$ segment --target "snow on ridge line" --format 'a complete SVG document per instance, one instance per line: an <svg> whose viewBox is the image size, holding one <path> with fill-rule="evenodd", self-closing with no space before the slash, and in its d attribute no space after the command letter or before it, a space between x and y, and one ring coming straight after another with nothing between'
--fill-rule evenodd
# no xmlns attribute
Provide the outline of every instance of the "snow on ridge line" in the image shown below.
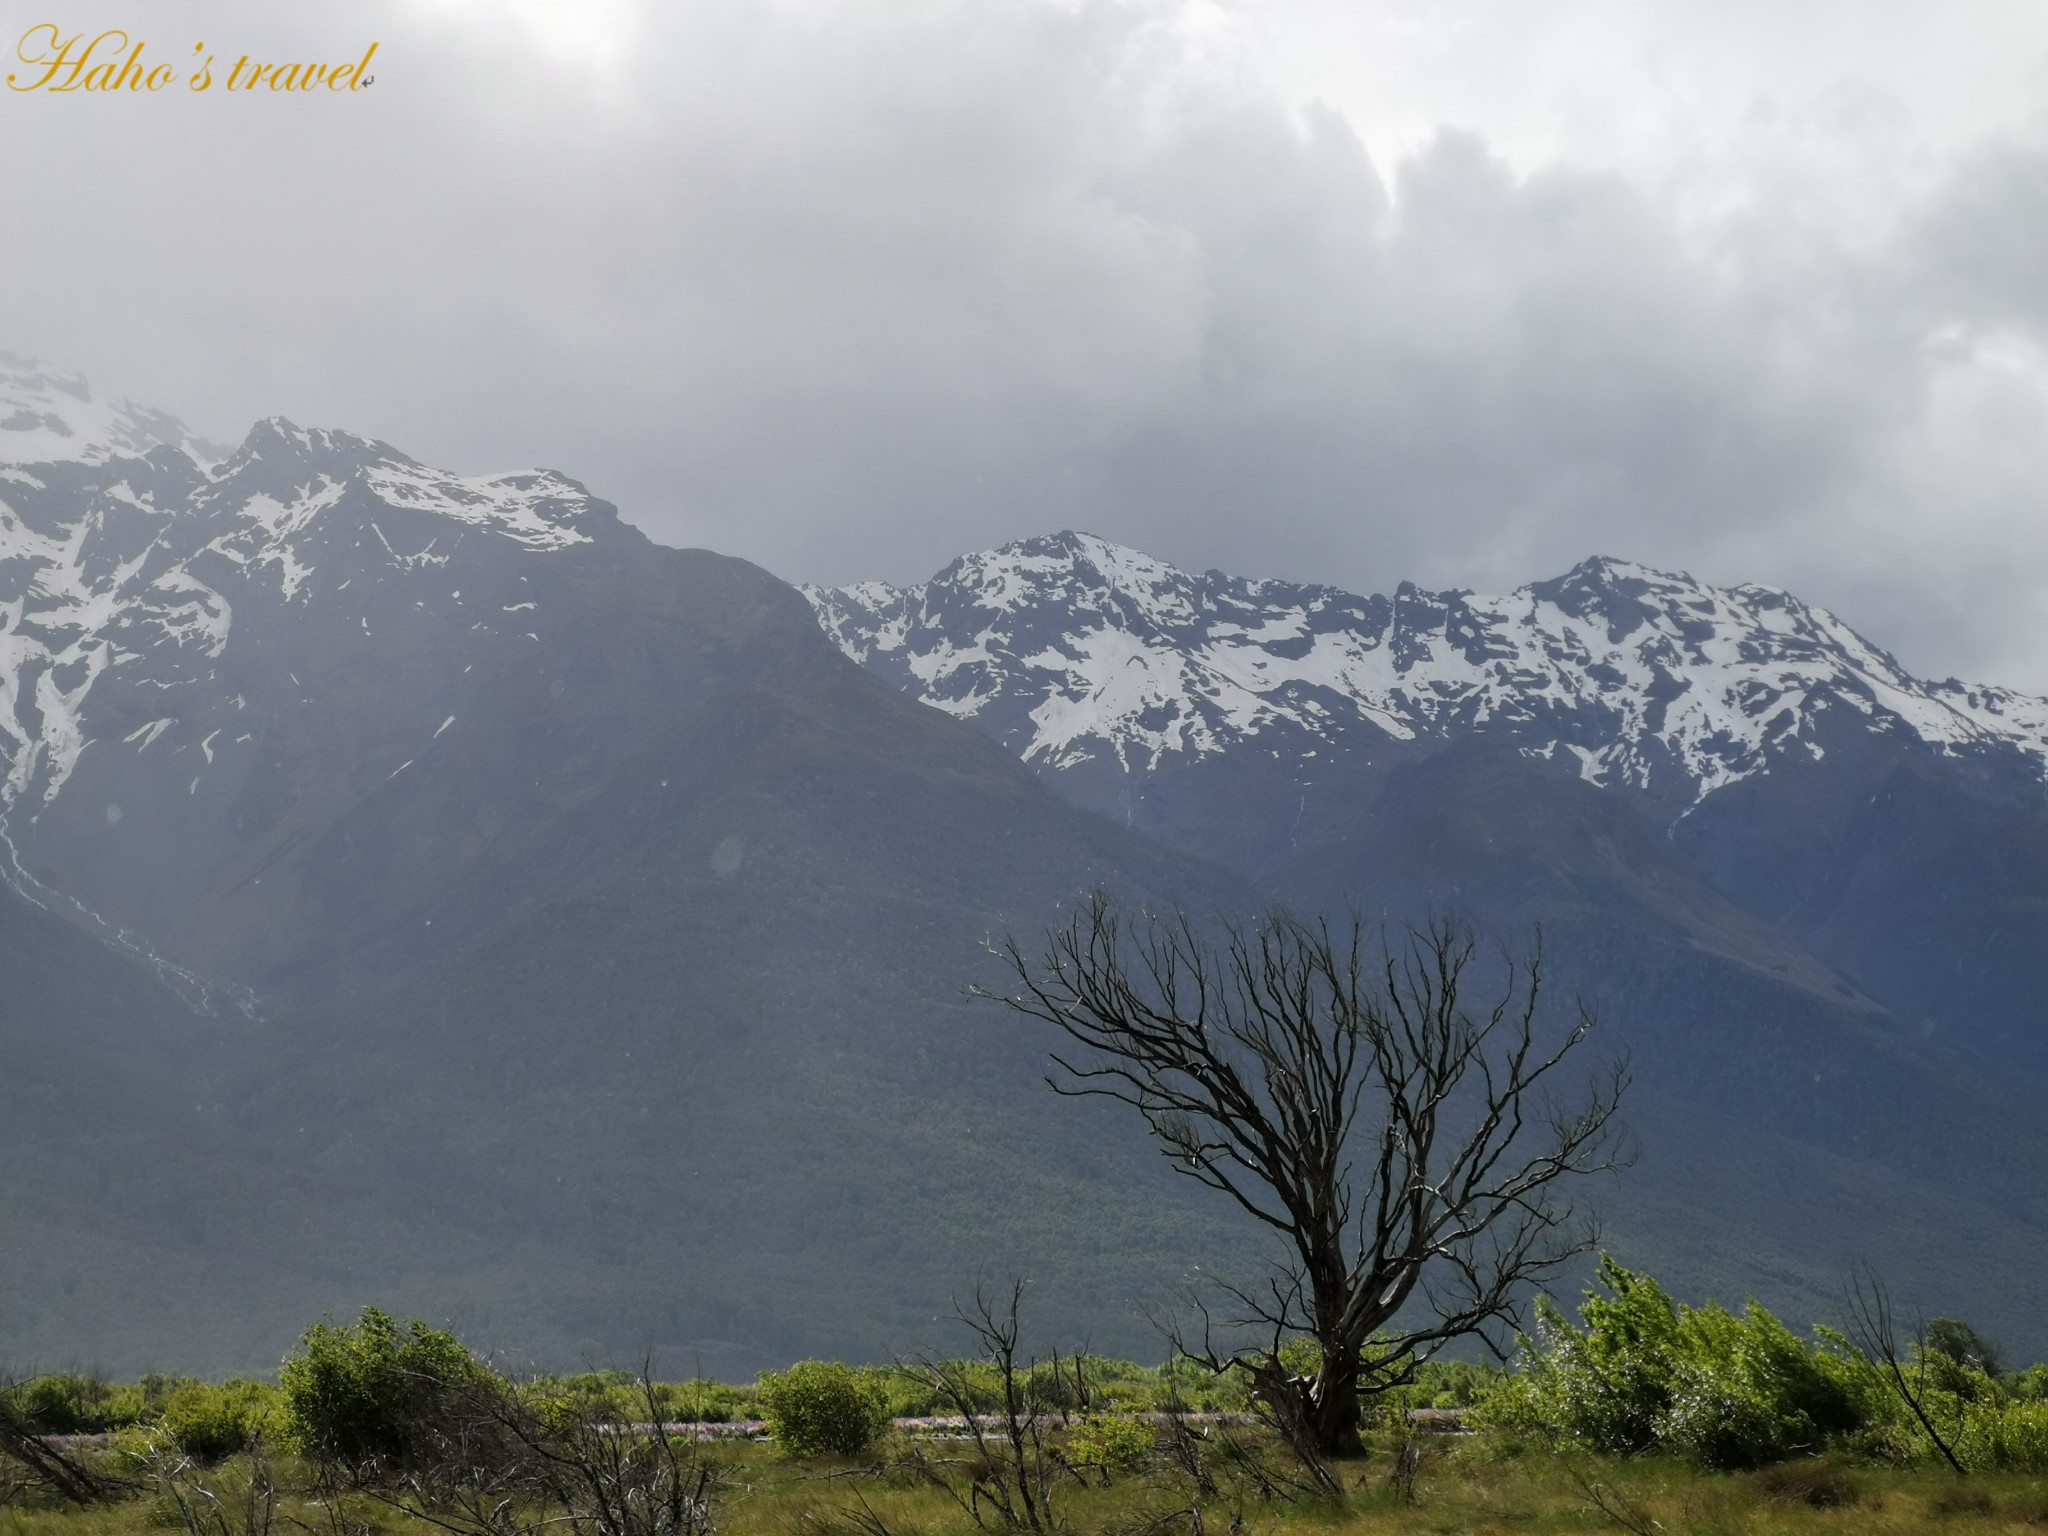
<svg viewBox="0 0 2048 1536"><path fill-rule="evenodd" d="M961 556L930 582L901 589L882 583L803 588L827 633L850 657L948 712L979 722L1024 758L1058 769L1109 756L1127 771L1153 768L1175 754L1210 754L1284 725L1327 740L1360 726L1395 739L1503 725L1546 756L1568 750L1591 782L1646 788L1678 769L1688 801L1766 768L1770 755L1797 746L1818 757L1809 726L1838 704L1947 750L1990 741L2016 746L2048 771L2048 702L2002 689L1921 682L1832 614L1765 585L1713 588L1690 577L1604 556L1499 597L1398 587L1392 599L1319 586L1187 572L1094 535L1064 533Z"/></svg>
<svg viewBox="0 0 2048 1536"><path fill-rule="evenodd" d="M338 484L332 470L346 465L342 480L359 472L374 494L396 506L425 511L499 533L537 552L593 542L579 525L594 500L586 489L554 471L539 469L466 476L424 466L391 446L336 429L302 427L280 414L262 419L233 450L199 439L168 413L127 400L99 397L84 376L0 349L0 480L43 490L40 478L26 471L40 464L103 464L114 459L140 457L161 445L185 452L220 485L253 461L264 461L273 447L308 457L326 485ZM326 502L296 498L283 503L267 496L250 500L246 507L264 527L267 546L294 590L305 577L283 545Z"/></svg>

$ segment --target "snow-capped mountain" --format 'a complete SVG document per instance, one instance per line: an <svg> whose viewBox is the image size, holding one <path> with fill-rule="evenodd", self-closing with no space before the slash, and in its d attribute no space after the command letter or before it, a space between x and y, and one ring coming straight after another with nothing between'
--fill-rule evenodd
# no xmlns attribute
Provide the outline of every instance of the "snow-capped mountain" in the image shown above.
<svg viewBox="0 0 2048 1536"><path fill-rule="evenodd" d="M257 424L234 451L201 458L168 416L125 405L101 412L96 427L75 411L56 441L69 457L23 459L50 449L49 427L0 444L0 647L0 876L33 901L78 915L122 947L150 956L167 977L192 974L155 954L159 940L207 962L223 932L187 945L175 931L198 870L218 879L251 879L265 843L249 799L328 810L456 742L481 688L504 665L508 642L532 647L548 621L531 579L542 556L589 547L601 526L637 541L585 488L545 470L468 478L431 469L384 444L273 418ZM50 371L16 372L43 387L43 403L92 402L86 385ZM376 707L333 718L336 700L368 701L392 667L416 685L386 688Z"/></svg>
<svg viewBox="0 0 2048 1536"><path fill-rule="evenodd" d="M257 426L239 449L208 469L180 448L159 444L142 457L112 457L85 464L0 464L0 752L6 760L0 807L47 802L59 794L84 749L181 752L197 747L193 794L218 756L253 738L221 723L217 668L242 609L306 608L329 596L316 573L335 569L334 545L349 546L347 584L366 556L377 579L428 574L465 539L496 540L517 551L551 551L590 539L579 527L598 513L584 488L544 471L468 479L430 470L385 446L337 432L306 431L276 417ZM446 595L482 635L531 626L532 601L490 604L487 596L520 597L509 590ZM101 718L115 696L134 701L133 678L159 711L115 737Z"/></svg>
<svg viewBox="0 0 2048 1536"><path fill-rule="evenodd" d="M1103 767L1140 778L1221 753L1247 752L1286 759L1313 776L1318 759L1476 733L1515 742L1524 752L1562 759L1594 785L1637 791L1677 812L1793 753L1817 760L1837 728L1902 735L1947 752L2010 752L2048 770L2048 702L1993 687L1921 682L1831 614L1767 586L1718 587L1621 561L1598 558L1500 597L1399 586L1391 596L1360 596L1325 586L1187 572L1089 534L1065 533L961 557L924 585L805 588L826 630L850 657L923 701L973 722L1044 772Z"/></svg>

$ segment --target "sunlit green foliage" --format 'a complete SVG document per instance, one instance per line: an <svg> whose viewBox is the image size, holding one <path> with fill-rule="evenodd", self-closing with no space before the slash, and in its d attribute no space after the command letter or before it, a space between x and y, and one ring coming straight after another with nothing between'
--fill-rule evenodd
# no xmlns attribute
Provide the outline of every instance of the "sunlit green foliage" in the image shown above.
<svg viewBox="0 0 2048 1536"><path fill-rule="evenodd" d="M1097 1469L1105 1473L1130 1471L1144 1464L1153 1455L1158 1433L1150 1418L1127 1411L1089 1413L1076 1422L1068 1436L1065 1451L1066 1460L1076 1468Z"/></svg>
<svg viewBox="0 0 2048 1536"><path fill-rule="evenodd" d="M1583 1328L1575 1328L1552 1304L1539 1302L1536 1336L1525 1344L1521 1372L1489 1405L1493 1422L1540 1427L1609 1453L1676 1452L1715 1468L1753 1467L1809 1451L1861 1429L1885 1411L1885 1388L1868 1366L1827 1335L1805 1342L1755 1303L1738 1316L1713 1303L1697 1308L1675 1302L1656 1281L1604 1259L1599 1273L1607 1295L1589 1294L1579 1312Z"/></svg>
<svg viewBox="0 0 2048 1536"><path fill-rule="evenodd" d="M503 1385L454 1335L414 1320L401 1324L374 1307L366 1307L355 1325L315 1323L279 1372L284 1397L283 1439L290 1448L319 1460L352 1465L374 1462L403 1466L455 1394Z"/></svg>
<svg viewBox="0 0 2048 1536"><path fill-rule="evenodd" d="M1698 1308L1676 1302L1655 1280L1606 1260L1599 1275L1606 1294L1588 1294L1576 1328L1554 1306L1539 1302L1536 1334L1525 1341L1519 1370L1485 1399L1477 1421L1498 1429L1542 1433L1610 1454L1672 1453L1714 1469L1750 1468L1831 1449L1899 1465L1930 1457L1934 1445L1888 1376L1836 1331L1819 1327L1805 1340L1753 1302L1739 1316L1713 1303ZM2048 1470L2048 1405L2038 1396L2039 1370L2001 1379L1981 1367L1997 1353L1967 1323L1951 1319L1909 1347L1901 1372L1969 1469Z"/></svg>
<svg viewBox="0 0 2048 1536"><path fill-rule="evenodd" d="M760 1418L757 1390L752 1386L723 1383L702 1379L644 1382L638 1374L618 1369L536 1378L524 1390L555 1395L592 1410L595 1416L623 1422L636 1421L646 1416L650 1391L662 1422L723 1424Z"/></svg>
<svg viewBox="0 0 2048 1536"><path fill-rule="evenodd" d="M33 1377L14 1386L9 1392L10 1406L23 1422L44 1434L67 1435L108 1433L155 1421L180 1382L175 1378L153 1374L131 1383L113 1383L91 1374L57 1373Z"/></svg>
<svg viewBox="0 0 2048 1536"><path fill-rule="evenodd" d="M804 1458L822 1455L859 1456L868 1451L890 1425L888 1394L873 1372L859 1370L841 1363L812 1360L797 1363L784 1372L763 1374L759 1398L774 1440L790 1455Z"/></svg>
<svg viewBox="0 0 2048 1536"><path fill-rule="evenodd" d="M253 1381L233 1380L220 1385L190 1381L177 1386L163 1406L160 1422L182 1451L199 1462L211 1464L248 1449L283 1409L278 1388Z"/></svg>

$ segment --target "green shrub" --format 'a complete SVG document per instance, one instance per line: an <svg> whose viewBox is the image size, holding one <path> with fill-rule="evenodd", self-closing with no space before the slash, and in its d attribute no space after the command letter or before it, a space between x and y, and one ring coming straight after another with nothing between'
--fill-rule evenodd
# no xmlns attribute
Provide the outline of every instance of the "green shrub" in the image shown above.
<svg viewBox="0 0 2048 1536"><path fill-rule="evenodd" d="M138 1383L118 1385L91 1374L62 1373L37 1376L6 1389L8 1409L26 1425L43 1434L92 1434L112 1432L143 1422L159 1407L167 1384L162 1377L149 1377Z"/></svg>
<svg viewBox="0 0 2048 1536"><path fill-rule="evenodd" d="M2002 1470L2033 1473L2048 1472L2048 1404L2035 1401L2000 1399L1987 1394L1959 1404L1963 1426L1956 1445L1958 1456L1971 1469ZM1944 1404L1937 1409L1945 1417L1955 1410Z"/></svg>
<svg viewBox="0 0 2048 1536"><path fill-rule="evenodd" d="M939 1416L957 1411L932 1382L911 1371L891 1372L887 1385L893 1416L908 1417ZM948 1360L941 1363L962 1387L978 1412L997 1412L1001 1405L1000 1384L994 1368L982 1360Z"/></svg>
<svg viewBox="0 0 2048 1536"><path fill-rule="evenodd" d="M1490 1398L1482 1418L1499 1428L1560 1432L1595 1448L1617 1454L1635 1454L1655 1447L1660 1419L1673 1399L1672 1377L1678 1353L1678 1308L1654 1279L1629 1272L1603 1258L1600 1277L1610 1296L1589 1295L1581 1309L1584 1332L1576 1331L1554 1306L1539 1297L1535 1337L1524 1341L1522 1373Z"/></svg>
<svg viewBox="0 0 2048 1536"><path fill-rule="evenodd" d="M259 1383L237 1380L218 1386L200 1382L186 1382L174 1390L162 1410L161 1424L187 1456L207 1465L247 1450L264 1427L274 1390Z"/></svg>
<svg viewBox="0 0 2048 1536"><path fill-rule="evenodd" d="M1829 1334L1807 1344L1754 1302L1739 1317L1712 1303L1699 1309L1675 1303L1656 1281L1603 1259L1600 1277L1609 1295L1589 1295L1580 1312L1584 1330L1574 1329L1554 1307L1539 1303L1537 1337L1525 1343L1523 1377L1491 1396L1484 1417L1499 1427L1561 1433L1601 1451L1625 1455L1655 1450L1680 1453L1710 1468L1758 1467L1862 1430L1885 1411L1881 1384Z"/></svg>
<svg viewBox="0 0 2048 1536"><path fill-rule="evenodd" d="M858 1456L870 1449L890 1424L888 1393L874 1375L837 1362L813 1361L800 1362L782 1373L763 1373L759 1390L760 1405L776 1443L788 1454L801 1458L827 1454Z"/></svg>
<svg viewBox="0 0 2048 1536"><path fill-rule="evenodd" d="M1739 1319L1718 1306L1679 1309L1678 1356L1672 1372L1672 1399L1656 1427L1659 1443L1713 1468L1751 1468L1795 1455L1817 1453L1828 1440L1859 1428L1865 1419L1850 1377L1858 1367L1801 1341L1779 1320L1752 1301Z"/></svg>
<svg viewBox="0 0 2048 1536"><path fill-rule="evenodd" d="M2048 1401L2048 1364L2036 1364L2023 1371L2014 1372L2006 1377L2001 1384L2015 1399L2030 1401Z"/></svg>
<svg viewBox="0 0 2048 1536"><path fill-rule="evenodd" d="M1075 1467L1100 1469L1105 1472L1132 1470L1144 1464L1150 1457L1157 1442L1157 1431L1151 1421L1130 1413L1093 1413L1084 1417L1071 1431L1066 1446L1066 1458Z"/></svg>
<svg viewBox="0 0 2048 1536"><path fill-rule="evenodd" d="M1929 1320L1925 1326L1925 1342L1930 1352L1994 1380L2004 1373L2002 1351L1964 1319L1937 1317Z"/></svg>
<svg viewBox="0 0 2048 1536"><path fill-rule="evenodd" d="M465 1399L506 1390L504 1383L451 1334L415 1320L401 1325L379 1309L367 1307L354 1325L314 1324L282 1367L283 1437L287 1447L326 1462L357 1466L373 1463L403 1467L419 1458Z"/></svg>

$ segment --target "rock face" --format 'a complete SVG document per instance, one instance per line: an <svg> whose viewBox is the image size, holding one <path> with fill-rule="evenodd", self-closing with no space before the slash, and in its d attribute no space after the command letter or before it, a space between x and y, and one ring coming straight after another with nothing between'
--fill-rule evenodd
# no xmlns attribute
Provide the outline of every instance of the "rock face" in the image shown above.
<svg viewBox="0 0 2048 1536"><path fill-rule="evenodd" d="M313 1316L375 1302L562 1365L664 1347L669 1368L739 1375L807 1353L875 1358L935 1341L930 1320L980 1270L1033 1274L1047 1338L1145 1354L1158 1347L1130 1303L1169 1296L1191 1266L1244 1272L1256 1238L1157 1157L1120 1116L1043 1091L1043 1040L962 999L994 935L1035 933L1085 886L1206 913L1355 900L1391 916L1451 904L1513 934L1543 922L1563 987L1585 989L1636 1061L1644 1165L1603 1197L1618 1252L1690 1285L1822 1316L1847 1256L1867 1255L2026 1350L2040 1319L2009 1278L2048 1271L2030 998L2040 910L2041 705L1992 691L1918 684L1832 619L1752 588L1725 594L1602 561L1498 603L1404 591L1391 600L1187 575L1075 535L963 561L930 588L803 594L741 560L653 545L580 484L547 470L460 477L363 438L270 419L220 450L143 407L104 405L77 379L9 359L0 375L0 634L0 1167L0 1356L213 1370L266 1368Z"/></svg>

